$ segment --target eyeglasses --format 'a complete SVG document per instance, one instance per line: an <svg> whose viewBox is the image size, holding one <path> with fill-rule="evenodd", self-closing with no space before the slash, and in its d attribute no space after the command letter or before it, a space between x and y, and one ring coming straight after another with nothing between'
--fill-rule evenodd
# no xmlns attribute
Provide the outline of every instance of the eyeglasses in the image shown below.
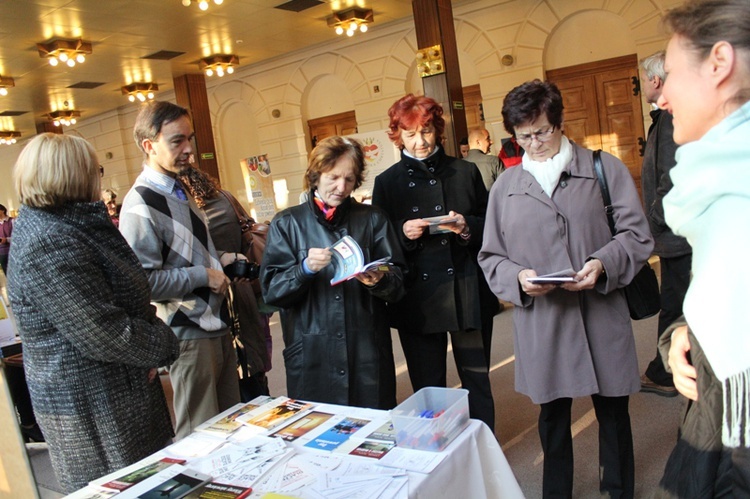
<svg viewBox="0 0 750 499"><path fill-rule="evenodd" d="M556 128L554 125L546 130L537 131L530 134L516 134L516 140L519 144L526 145L530 145L535 138L539 143L543 143L548 141L551 137Z"/></svg>

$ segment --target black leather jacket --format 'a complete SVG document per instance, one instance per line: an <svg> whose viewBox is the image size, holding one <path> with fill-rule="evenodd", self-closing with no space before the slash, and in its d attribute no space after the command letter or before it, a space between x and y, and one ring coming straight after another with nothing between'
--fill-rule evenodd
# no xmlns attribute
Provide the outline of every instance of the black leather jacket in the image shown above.
<svg viewBox="0 0 750 499"><path fill-rule="evenodd" d="M396 301L404 295L402 271L405 267L404 259L393 229L382 210L349 199L339 206L332 221L328 223L321 215L310 194L307 203L281 211L271 223L261 269L261 287L266 303L282 308L280 314L285 348L283 353L286 371L288 396L312 401L386 409L395 406L395 371L385 301ZM329 283L335 270L330 265L316 274L307 275L301 266L309 248L327 248L348 233L362 246L366 262L388 256L395 265L394 272L387 273L376 286L369 288L355 279L333 286Z"/></svg>

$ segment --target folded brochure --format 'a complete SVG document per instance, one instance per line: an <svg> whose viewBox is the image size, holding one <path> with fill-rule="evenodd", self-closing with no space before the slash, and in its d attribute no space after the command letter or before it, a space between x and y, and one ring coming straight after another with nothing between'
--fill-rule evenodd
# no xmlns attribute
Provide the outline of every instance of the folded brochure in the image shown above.
<svg viewBox="0 0 750 499"><path fill-rule="evenodd" d="M534 284L560 284L568 282L576 282L575 278L576 272L571 268L540 276L526 278L527 282Z"/></svg>
<svg viewBox="0 0 750 499"><path fill-rule="evenodd" d="M335 285L350 279L359 274L372 270L378 270L387 273L390 269L389 258L387 257L365 264L364 259L364 255L361 248L355 239L348 235L335 242L330 248L332 255L332 262L335 268L335 272L334 276L331 280L331 285Z"/></svg>

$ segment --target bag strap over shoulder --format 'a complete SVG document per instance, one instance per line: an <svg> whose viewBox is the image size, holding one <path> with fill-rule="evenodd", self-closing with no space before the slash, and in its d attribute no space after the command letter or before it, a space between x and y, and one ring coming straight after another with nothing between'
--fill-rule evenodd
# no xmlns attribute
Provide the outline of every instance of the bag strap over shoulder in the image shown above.
<svg viewBox="0 0 750 499"><path fill-rule="evenodd" d="M242 226L246 220L251 225L255 223L255 220L247 214L247 213L240 203L231 195L224 190L220 190L221 194L225 196L232 206L238 219L241 226Z"/></svg>
<svg viewBox="0 0 750 499"><path fill-rule="evenodd" d="M614 209L612 205L607 182L603 169L601 158L601 149L600 149L593 152L594 167L598 180L604 205L604 209L612 235L616 234L615 224L613 216Z"/></svg>

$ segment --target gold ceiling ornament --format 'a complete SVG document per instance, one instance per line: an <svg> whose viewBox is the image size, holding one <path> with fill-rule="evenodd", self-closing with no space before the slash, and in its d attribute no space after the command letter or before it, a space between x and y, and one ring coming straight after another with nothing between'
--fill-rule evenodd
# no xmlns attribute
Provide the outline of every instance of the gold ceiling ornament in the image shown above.
<svg viewBox="0 0 750 499"><path fill-rule="evenodd" d="M50 65L54 66L63 63L70 67L74 67L77 63L81 63L85 62L85 55L92 54L92 46L90 42L86 42L81 39L71 39L57 38L41 43L37 43L37 47L40 57L48 59Z"/></svg>
<svg viewBox="0 0 750 499"><path fill-rule="evenodd" d="M199 62L199 67L209 78L215 74L220 77L222 77L226 74L232 74L234 71L234 67L239 64L239 56L232 54L214 54L210 56L202 58Z"/></svg>
<svg viewBox="0 0 750 499"><path fill-rule="evenodd" d="M128 85L122 86L121 89L123 95L127 95L130 102L134 102L137 100L140 102L144 102L154 99L155 95L154 93L159 90L157 83L151 82L135 82Z"/></svg>
<svg viewBox="0 0 750 499"><path fill-rule="evenodd" d="M15 86L14 78L5 76L0 76L0 96L8 96L8 89Z"/></svg>
<svg viewBox="0 0 750 499"><path fill-rule="evenodd" d="M201 10L205 11L209 8L209 4L208 0L182 0L182 4L187 7L190 7L192 3L197 3ZM223 0L213 0L213 3L220 6L223 2Z"/></svg>
<svg viewBox="0 0 750 499"><path fill-rule="evenodd" d="M445 68L442 49L440 45L436 45L420 49L419 49L416 54L417 69L420 77L424 78L445 72Z"/></svg>
<svg viewBox="0 0 750 499"><path fill-rule="evenodd" d="M69 126L75 124L77 120L81 115L80 111L69 109L71 110L59 110L48 113L47 117L52 122L54 126Z"/></svg>
<svg viewBox="0 0 750 499"><path fill-rule="evenodd" d="M374 17L372 9L366 9L357 7L353 7L341 11L335 12L327 18L327 23L329 27L333 27L337 35L343 35L345 32L349 37L353 36L355 32L359 31L363 33L368 30L368 25L374 21Z"/></svg>
<svg viewBox="0 0 750 499"><path fill-rule="evenodd" d="M21 132L17 131L8 130L6 131L0 131L0 145L11 145L17 143L17 138L21 138Z"/></svg>

